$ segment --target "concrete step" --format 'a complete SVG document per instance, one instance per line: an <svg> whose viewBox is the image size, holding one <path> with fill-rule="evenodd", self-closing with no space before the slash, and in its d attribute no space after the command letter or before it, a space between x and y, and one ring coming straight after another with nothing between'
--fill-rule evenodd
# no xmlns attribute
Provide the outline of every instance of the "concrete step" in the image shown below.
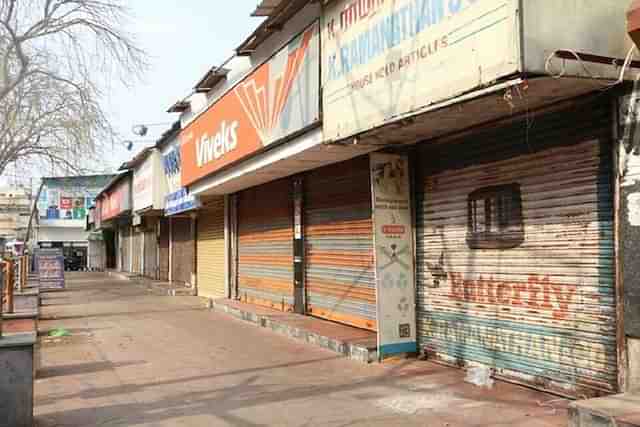
<svg viewBox="0 0 640 427"><path fill-rule="evenodd" d="M569 427L640 427L640 392L638 393L629 393L610 396L573 402L569 406Z"/></svg>
<svg viewBox="0 0 640 427"><path fill-rule="evenodd" d="M272 310L224 299L209 300L208 307L216 311L223 312L242 320L253 323L260 327L269 329L279 334L333 351L350 359L363 363L371 363L377 361L377 346L374 339L353 339L345 338L344 333L336 333L336 329L351 330L358 330L348 326L335 324L327 321L291 313L276 312ZM369 333L375 337L373 333Z"/></svg>

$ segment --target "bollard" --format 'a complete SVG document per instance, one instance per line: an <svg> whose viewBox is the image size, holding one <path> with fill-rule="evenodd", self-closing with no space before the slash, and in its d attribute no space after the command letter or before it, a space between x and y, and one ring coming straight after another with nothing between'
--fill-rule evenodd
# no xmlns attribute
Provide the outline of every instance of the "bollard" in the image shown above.
<svg viewBox="0 0 640 427"><path fill-rule="evenodd" d="M25 289L27 285L27 274L28 276L27 267L27 256L22 256L20 259L20 274L19 291L22 293Z"/></svg>
<svg viewBox="0 0 640 427"><path fill-rule="evenodd" d="M5 261L5 270L7 273L5 282L6 296L7 314L14 314L14 268L13 261Z"/></svg>

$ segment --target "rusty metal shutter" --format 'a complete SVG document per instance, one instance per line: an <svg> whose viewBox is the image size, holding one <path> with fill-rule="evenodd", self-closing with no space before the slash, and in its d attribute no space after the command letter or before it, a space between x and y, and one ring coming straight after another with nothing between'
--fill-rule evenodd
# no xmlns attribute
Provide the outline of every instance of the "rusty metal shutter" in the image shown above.
<svg viewBox="0 0 640 427"><path fill-rule="evenodd" d="M186 284L191 283L191 277L193 270L193 264L195 253L195 243L191 234L191 224L192 220L189 218L171 218L172 236L172 248L171 265L172 269L171 277L174 282Z"/></svg>
<svg viewBox="0 0 640 427"><path fill-rule="evenodd" d="M131 228L127 226L121 228L121 240L120 244L121 262L121 266L120 264L121 271L130 272L131 266Z"/></svg>
<svg viewBox="0 0 640 427"><path fill-rule="evenodd" d="M169 218L161 218L159 222L158 238L159 252L158 280L163 281L169 281L170 259L169 252L170 254L170 235Z"/></svg>
<svg viewBox="0 0 640 427"><path fill-rule="evenodd" d="M133 273L142 275L143 271L143 233L139 227L135 227L133 232L132 239L132 271Z"/></svg>
<svg viewBox="0 0 640 427"><path fill-rule="evenodd" d="M145 276L154 280L158 278L158 271L157 267L158 263L158 252L157 223L154 219L149 219L150 223L146 225L144 233L144 274Z"/></svg>
<svg viewBox="0 0 640 427"><path fill-rule="evenodd" d="M304 232L306 250L305 257L305 282L308 314L367 329L376 330L376 311L375 278L373 259L373 234L369 158L365 157L329 166L311 172L305 177Z"/></svg>
<svg viewBox="0 0 640 427"><path fill-rule="evenodd" d="M418 328L421 345L427 354L455 364L483 364L494 368L498 376L572 396L588 396L617 391L616 323L611 165L610 110L607 101L516 122L500 129L486 130L451 143L423 146L417 166L417 204ZM520 210L522 234L511 234L507 248L472 249L475 220L492 219L492 213L477 216L470 200L486 188L520 190L520 207L507 210L490 203L488 209L516 217ZM480 238L485 238L500 227L490 226Z"/></svg>
<svg viewBox="0 0 640 427"><path fill-rule="evenodd" d="M196 256L198 266L197 272L198 295L210 298L221 298L226 297L225 280L225 247L224 224L224 198L222 197L211 201L207 201L198 212L196 245L197 249Z"/></svg>
<svg viewBox="0 0 640 427"><path fill-rule="evenodd" d="M239 237L238 254L238 293L241 300L251 303L285 311L293 311L293 231L292 192L291 183L287 180L280 180L240 192L238 199L238 233Z"/></svg>

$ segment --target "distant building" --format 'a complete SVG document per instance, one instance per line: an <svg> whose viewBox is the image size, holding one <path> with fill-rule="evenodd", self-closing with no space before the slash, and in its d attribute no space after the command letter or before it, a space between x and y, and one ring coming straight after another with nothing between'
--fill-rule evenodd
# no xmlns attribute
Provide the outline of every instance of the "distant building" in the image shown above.
<svg viewBox="0 0 640 427"><path fill-rule="evenodd" d="M43 178L37 202L38 220L34 230L34 237L38 247L45 248L63 248L66 257L75 257L86 268L88 261L88 251L91 234L86 228L86 220L89 210L95 203L95 197L106 184L112 179L114 175L92 175L88 176Z"/></svg>
<svg viewBox="0 0 640 427"><path fill-rule="evenodd" d="M13 240L24 240L31 209L31 197L28 191L22 188L14 187L0 187L0 238L6 241Z"/></svg>

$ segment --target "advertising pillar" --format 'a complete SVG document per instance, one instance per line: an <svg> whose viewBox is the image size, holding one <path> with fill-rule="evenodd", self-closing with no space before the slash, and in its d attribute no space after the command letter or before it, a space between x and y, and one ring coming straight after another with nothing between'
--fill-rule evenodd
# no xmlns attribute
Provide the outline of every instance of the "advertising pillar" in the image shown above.
<svg viewBox="0 0 640 427"><path fill-rule="evenodd" d="M408 156L403 155L373 153L370 158L373 208L377 311L378 327L378 352L380 359L399 353L412 353L417 351L416 334L413 240Z"/></svg>

